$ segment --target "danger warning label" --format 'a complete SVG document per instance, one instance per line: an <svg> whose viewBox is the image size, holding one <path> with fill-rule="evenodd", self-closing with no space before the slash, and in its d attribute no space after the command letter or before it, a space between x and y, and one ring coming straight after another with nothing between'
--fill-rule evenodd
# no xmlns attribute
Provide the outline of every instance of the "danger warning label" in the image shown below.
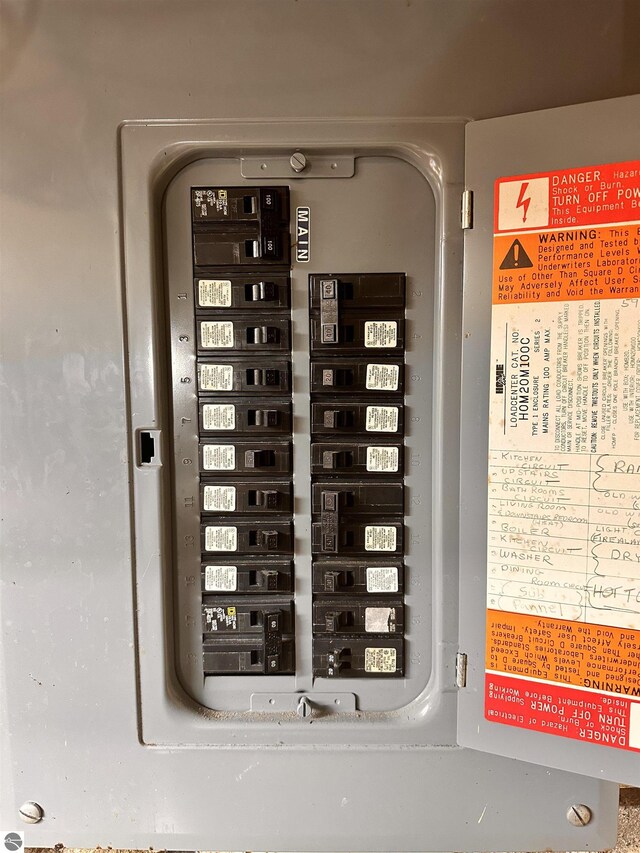
<svg viewBox="0 0 640 853"><path fill-rule="evenodd" d="M640 752L640 160L502 179L496 182L492 309L490 432L488 485L487 626L485 714L488 720Z"/></svg>

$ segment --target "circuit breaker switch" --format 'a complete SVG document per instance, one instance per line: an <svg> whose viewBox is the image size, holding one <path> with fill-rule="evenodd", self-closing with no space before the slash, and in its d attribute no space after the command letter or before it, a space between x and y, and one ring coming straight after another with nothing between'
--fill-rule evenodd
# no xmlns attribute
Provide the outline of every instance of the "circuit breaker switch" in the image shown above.
<svg viewBox="0 0 640 853"><path fill-rule="evenodd" d="M258 536L258 544L262 546L266 550L278 550L279 534L277 530L260 530Z"/></svg>
<svg viewBox="0 0 640 853"><path fill-rule="evenodd" d="M332 409L328 409L323 412L323 423L326 428L335 429L347 429L353 426L354 422L354 412L349 410Z"/></svg>
<svg viewBox="0 0 640 853"><path fill-rule="evenodd" d="M249 411L249 422L252 426L259 427L274 427L278 426L280 415L280 411L273 409L253 409Z"/></svg>
<svg viewBox="0 0 640 853"><path fill-rule="evenodd" d="M265 613L264 624L264 646L266 654L266 673L280 671L281 663L280 659L283 647L282 624L281 613L277 611Z"/></svg>
<svg viewBox="0 0 640 853"><path fill-rule="evenodd" d="M338 317L339 313L338 296L338 283L336 279L329 280L322 280L320 285L321 297L320 303L321 321L321 335L323 343L338 343Z"/></svg>
<svg viewBox="0 0 640 853"><path fill-rule="evenodd" d="M339 516L340 494L338 491L323 491L322 500L321 529L321 549L323 553L337 553L339 545Z"/></svg>
<svg viewBox="0 0 640 853"><path fill-rule="evenodd" d="M268 632L282 632L281 619L281 614L277 612L273 612L265 615L265 621Z"/></svg>
<svg viewBox="0 0 640 853"><path fill-rule="evenodd" d="M339 508L340 493L337 491L322 491L322 511L329 512L337 512Z"/></svg>
<svg viewBox="0 0 640 853"><path fill-rule="evenodd" d="M261 256L260 249L260 242L257 240L245 240L245 254L247 258L258 258Z"/></svg>
<svg viewBox="0 0 640 853"><path fill-rule="evenodd" d="M272 368L273 369L252 369L247 371L247 385L266 386L275 386L280 384L280 371Z"/></svg>
<svg viewBox="0 0 640 853"><path fill-rule="evenodd" d="M321 383L322 387L341 388L352 386L354 379L354 371L349 368L323 368L321 374ZM313 364L312 366L312 379L313 377Z"/></svg>
<svg viewBox="0 0 640 853"><path fill-rule="evenodd" d="M263 582L264 588L270 591L274 591L278 590L279 575L278 571L271 570L263 571Z"/></svg>
<svg viewBox="0 0 640 853"><path fill-rule="evenodd" d="M275 455L273 451L269 450L247 450L245 453L245 468L261 468L274 466L275 462Z"/></svg>
<svg viewBox="0 0 640 853"><path fill-rule="evenodd" d="M280 500L280 496L277 490L268 489L264 490L256 489L249 492L249 503L253 506L270 509L274 509L278 507Z"/></svg>
<svg viewBox="0 0 640 853"><path fill-rule="evenodd" d="M274 326L268 326L251 327L247 327L246 332L247 344L274 344L279 342L280 338L280 333L278 328Z"/></svg>
<svg viewBox="0 0 640 853"><path fill-rule="evenodd" d="M351 451L325 450L322 454L322 468L330 470L338 470L351 467L353 463L353 457Z"/></svg>
<svg viewBox="0 0 640 853"><path fill-rule="evenodd" d="M334 612L327 612L325 615L325 629L327 633L337 633L340 627L341 621L341 614Z"/></svg>
<svg viewBox="0 0 640 853"><path fill-rule="evenodd" d="M324 582L324 591L331 593L336 591L338 587L340 574L341 573L333 571L329 571L325 573Z"/></svg>
<svg viewBox="0 0 640 853"><path fill-rule="evenodd" d="M255 302L275 301L277 297L276 287L274 283L261 281L250 286L249 296L249 300Z"/></svg>

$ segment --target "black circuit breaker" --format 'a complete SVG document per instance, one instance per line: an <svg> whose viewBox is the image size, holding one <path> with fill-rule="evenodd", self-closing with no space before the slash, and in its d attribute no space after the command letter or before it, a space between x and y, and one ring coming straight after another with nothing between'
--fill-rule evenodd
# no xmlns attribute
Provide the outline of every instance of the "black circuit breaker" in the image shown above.
<svg viewBox="0 0 640 853"><path fill-rule="evenodd" d="M201 572L201 586L203 597L212 594L240 593L253 595L293 593L293 560L273 558L267 555L258 559L254 557L228 557L216 555L215 561L205 558L202 563Z"/></svg>
<svg viewBox="0 0 640 853"><path fill-rule="evenodd" d="M401 274L360 274L310 275L312 539L313 629L313 669L315 677L397 677L404 672L404 607L403 603L404 503L403 460L404 410L404 339L405 275Z"/></svg>
<svg viewBox="0 0 640 853"><path fill-rule="evenodd" d="M294 672L295 664L293 490L291 452L292 433L289 196L288 187L198 187L191 190L195 316L198 361L200 508L201 517L203 662L205 675L238 674L265 675Z"/></svg>
<svg viewBox="0 0 640 853"><path fill-rule="evenodd" d="M279 264L288 269L290 262L289 217L289 192L287 187L243 188L208 188L192 188L192 208L194 263L196 268L260 266L266 264Z"/></svg>

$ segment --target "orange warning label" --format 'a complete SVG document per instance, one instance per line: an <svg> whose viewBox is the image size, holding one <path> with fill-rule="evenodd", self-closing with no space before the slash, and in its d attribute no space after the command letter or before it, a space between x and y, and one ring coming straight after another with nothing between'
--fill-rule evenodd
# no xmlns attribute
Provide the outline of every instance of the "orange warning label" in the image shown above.
<svg viewBox="0 0 640 853"><path fill-rule="evenodd" d="M487 648L486 661L488 670L587 688L634 697L640 697L640 631L526 615L488 609L487 614Z"/></svg>
<svg viewBox="0 0 640 853"><path fill-rule="evenodd" d="M494 239L493 292L492 299L494 304L607 299L636 298L640 296L640 226L636 224L606 227L594 227L520 234L516 239L513 235L497 235Z"/></svg>
<svg viewBox="0 0 640 853"><path fill-rule="evenodd" d="M640 748L640 161L502 178L496 182L493 268L487 523L487 719L625 749ZM578 704L593 714L593 703L603 710L597 725L576 732L567 724L565 710ZM610 703L622 703L620 720L614 724L606 720ZM522 703L510 707L518 690Z"/></svg>

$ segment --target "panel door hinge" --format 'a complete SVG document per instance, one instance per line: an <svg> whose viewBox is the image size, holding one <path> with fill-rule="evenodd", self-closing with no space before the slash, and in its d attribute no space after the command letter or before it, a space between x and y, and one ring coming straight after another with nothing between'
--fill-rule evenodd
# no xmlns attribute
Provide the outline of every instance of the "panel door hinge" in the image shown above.
<svg viewBox="0 0 640 853"><path fill-rule="evenodd" d="M473 228L473 190L464 190L461 199L461 228L465 230Z"/></svg>
<svg viewBox="0 0 640 853"><path fill-rule="evenodd" d="M458 652L456 656L456 683L457 687L462 688L466 687L467 677L467 654Z"/></svg>

